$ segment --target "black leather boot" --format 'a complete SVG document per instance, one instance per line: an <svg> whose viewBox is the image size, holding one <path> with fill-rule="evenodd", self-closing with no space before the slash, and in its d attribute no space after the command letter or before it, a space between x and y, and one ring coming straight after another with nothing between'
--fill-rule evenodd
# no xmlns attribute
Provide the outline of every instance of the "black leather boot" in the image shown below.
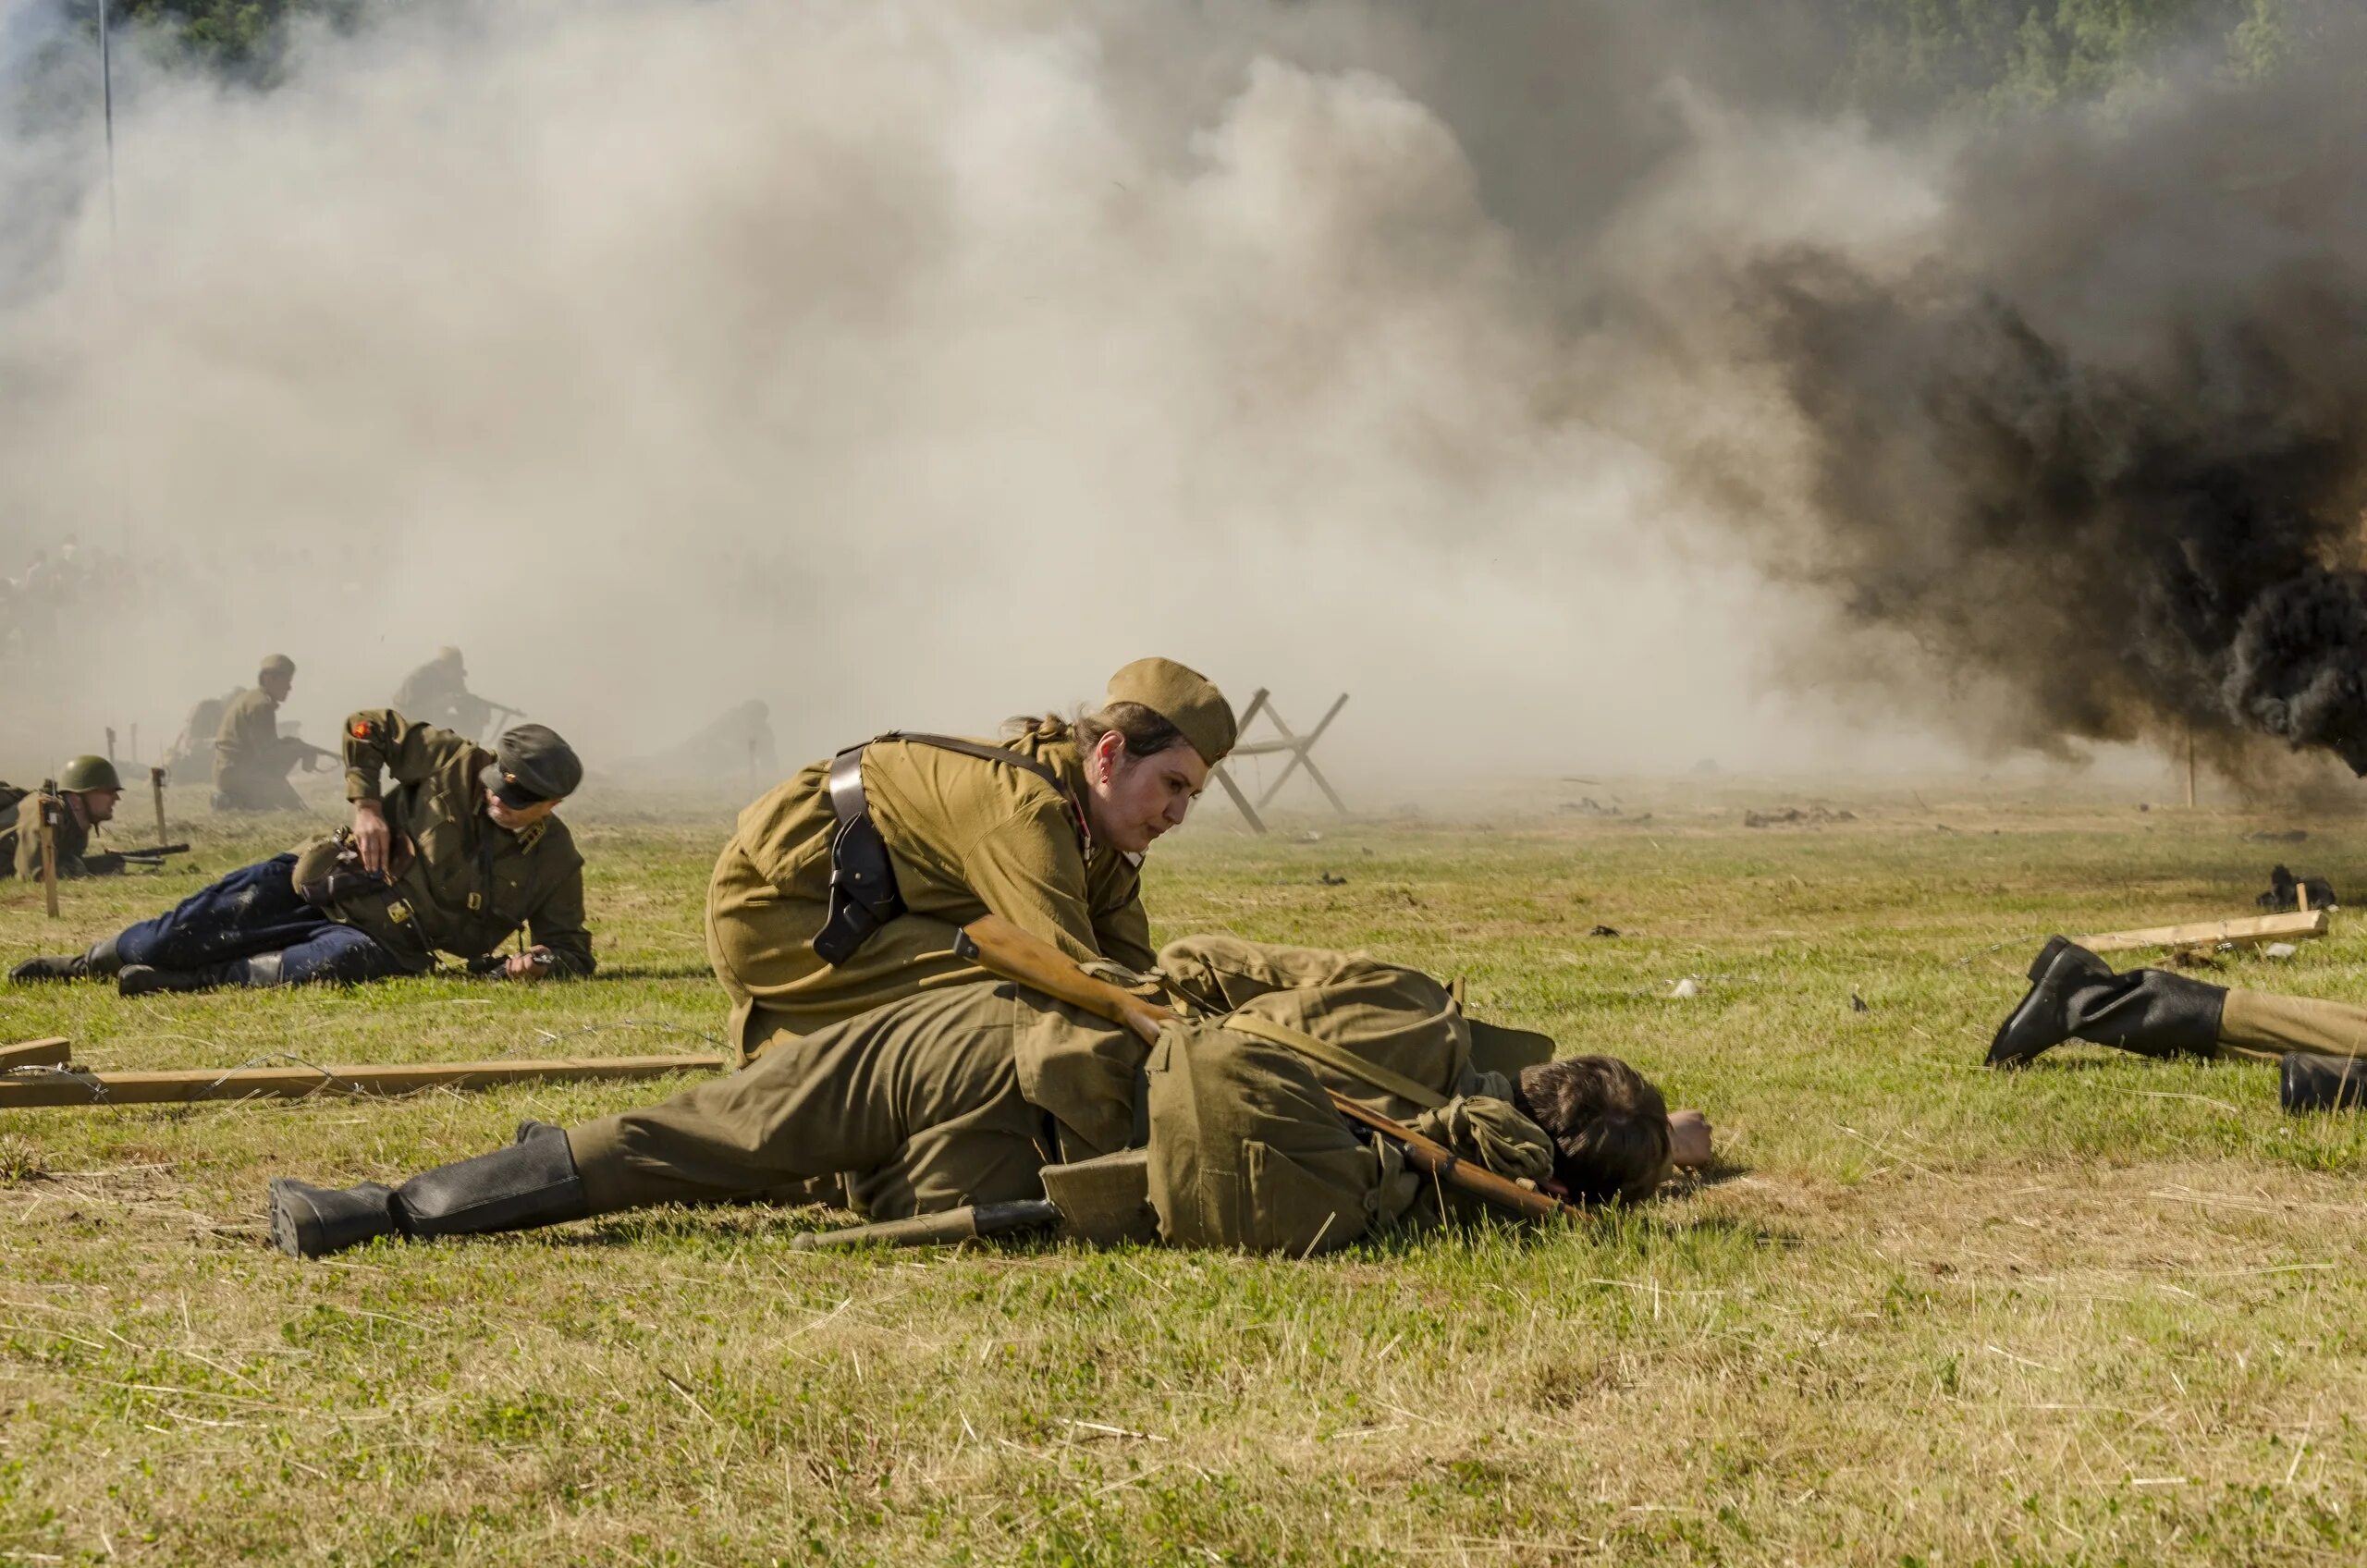
<svg viewBox="0 0 2367 1568"><path fill-rule="evenodd" d="M591 1213L562 1129L544 1123L528 1123L512 1145L423 1172L392 1190L374 1182L346 1189L325 1189L285 1178L270 1183L270 1217L273 1238L279 1250L295 1256L318 1257L379 1236L398 1234L415 1239L532 1228L585 1218Z"/></svg>
<svg viewBox="0 0 2367 1568"><path fill-rule="evenodd" d="M534 1228L588 1217L590 1208L563 1130L547 1126L504 1148L423 1172L402 1184L394 1194L395 1219L406 1234L418 1238Z"/></svg>
<svg viewBox="0 0 2367 1568"><path fill-rule="evenodd" d="M123 966L116 947L116 937L110 937L96 943L81 954L38 957L23 962L9 971L9 980L19 983L51 980L64 981L89 978L114 977Z"/></svg>
<svg viewBox="0 0 2367 1568"><path fill-rule="evenodd" d="M366 1183L349 1189L327 1189L289 1179L274 1179L269 1185L269 1224L274 1245L290 1256L315 1257L340 1251L374 1238L399 1233L392 1207L393 1191L379 1183Z"/></svg>
<svg viewBox="0 0 2367 1568"><path fill-rule="evenodd" d="M2058 936L2050 940L2030 967L2031 987L1997 1032L1986 1059L1990 1067L2020 1067L2058 1044L2074 1038L2158 1058L2215 1055L2226 989L2169 972L2146 968L2117 975L2100 957Z"/></svg>
<svg viewBox="0 0 2367 1568"><path fill-rule="evenodd" d="M168 970L142 964L126 964L116 975L118 993L126 998L162 993L187 993L215 989L239 983L229 973L234 962L203 965L192 970Z"/></svg>
<svg viewBox="0 0 2367 1568"><path fill-rule="evenodd" d="M2287 1052L2280 1060L2279 1100L2285 1111L2296 1113L2322 1110L2356 1109L2367 1099L2367 1063L2354 1058L2331 1057L2307 1052Z"/></svg>
<svg viewBox="0 0 2367 1568"><path fill-rule="evenodd" d="M160 993L185 993L236 986L261 988L283 984L282 954L276 950L180 971L137 964L121 965L115 973L119 994L128 998Z"/></svg>

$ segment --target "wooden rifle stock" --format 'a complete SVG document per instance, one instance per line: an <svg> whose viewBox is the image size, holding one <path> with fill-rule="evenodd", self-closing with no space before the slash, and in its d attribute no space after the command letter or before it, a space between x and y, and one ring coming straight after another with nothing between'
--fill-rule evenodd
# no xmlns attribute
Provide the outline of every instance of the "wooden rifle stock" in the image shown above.
<svg viewBox="0 0 2367 1568"><path fill-rule="evenodd" d="M1132 1030L1147 1044L1155 1043L1164 1023L1180 1021L1181 1014L1088 974L1065 953L1000 916L989 913L962 929L956 937L955 953L994 974ZM1466 1160L1449 1148L1336 1092L1326 1090L1336 1109L1348 1118L1402 1145L1410 1164L1439 1181L1527 1217L1544 1219L1574 1208L1547 1194L1529 1189Z"/></svg>

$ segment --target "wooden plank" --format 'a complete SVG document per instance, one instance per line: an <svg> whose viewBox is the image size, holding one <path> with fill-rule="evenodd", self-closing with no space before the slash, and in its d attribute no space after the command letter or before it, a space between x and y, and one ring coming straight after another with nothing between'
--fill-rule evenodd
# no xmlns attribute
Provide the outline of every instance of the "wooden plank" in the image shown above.
<svg viewBox="0 0 2367 1568"><path fill-rule="evenodd" d="M697 1055L335 1066L323 1070L282 1064L231 1070L191 1070L44 1075L0 1080L0 1109L114 1106L238 1100L250 1097L303 1098L315 1095L344 1096L392 1096L435 1088L473 1089L521 1082L593 1082L650 1079L681 1072L713 1072L725 1068L721 1058Z"/></svg>
<svg viewBox="0 0 2367 1568"><path fill-rule="evenodd" d="M2281 939L2308 939L2327 934L2332 911L2323 909L2108 933L2077 938L2077 943L2093 952L2104 953L2156 947L2249 946Z"/></svg>
<svg viewBox="0 0 2367 1568"><path fill-rule="evenodd" d="M0 1072L19 1067L43 1066L65 1066L71 1059L70 1042L66 1037L46 1037L15 1044L0 1045Z"/></svg>

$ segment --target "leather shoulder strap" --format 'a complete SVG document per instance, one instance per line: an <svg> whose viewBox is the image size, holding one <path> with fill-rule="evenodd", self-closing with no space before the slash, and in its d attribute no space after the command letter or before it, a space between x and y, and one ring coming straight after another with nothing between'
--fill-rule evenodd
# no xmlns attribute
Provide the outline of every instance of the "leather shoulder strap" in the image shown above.
<svg viewBox="0 0 2367 1568"><path fill-rule="evenodd" d="M1245 1011L1235 1011L1221 1018L1220 1026L1285 1047L1315 1061L1397 1097L1429 1109L1446 1105L1447 1097L1408 1077L1358 1057L1335 1044Z"/></svg>
<svg viewBox="0 0 2367 1568"><path fill-rule="evenodd" d="M860 767L861 758L867 746L867 742L837 753L828 771L826 787L836 821L842 827L864 815L867 811L867 800L863 788Z"/></svg>
<svg viewBox="0 0 2367 1568"><path fill-rule="evenodd" d="M1052 768L1036 759L1008 749L989 746L963 739L922 732L889 731L877 739L925 745L1019 768L1041 778L1066 796L1067 787Z"/></svg>

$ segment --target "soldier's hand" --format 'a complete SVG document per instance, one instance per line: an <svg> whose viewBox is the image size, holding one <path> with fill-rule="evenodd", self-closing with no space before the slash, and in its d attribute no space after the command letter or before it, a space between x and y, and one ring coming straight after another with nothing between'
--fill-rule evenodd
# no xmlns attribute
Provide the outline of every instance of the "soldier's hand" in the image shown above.
<svg viewBox="0 0 2367 1568"><path fill-rule="evenodd" d="M380 802L365 801L355 802L351 831L352 840L366 871L383 875L387 868L391 843L391 834Z"/></svg>
<svg viewBox="0 0 2367 1568"><path fill-rule="evenodd" d="M1711 1129L1703 1113L1697 1109L1681 1109L1670 1115L1672 1163L1681 1169L1699 1169L1710 1164L1712 1158Z"/></svg>
<svg viewBox="0 0 2367 1568"><path fill-rule="evenodd" d="M540 980L553 973L557 956L546 946L538 945L524 952L511 955L505 965L505 974L510 980Z"/></svg>

